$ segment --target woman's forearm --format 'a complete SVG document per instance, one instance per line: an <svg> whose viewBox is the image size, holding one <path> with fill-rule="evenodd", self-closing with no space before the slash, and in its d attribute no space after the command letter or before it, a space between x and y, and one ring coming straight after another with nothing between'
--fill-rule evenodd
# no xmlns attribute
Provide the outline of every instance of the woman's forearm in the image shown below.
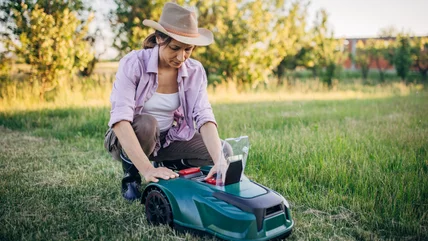
<svg viewBox="0 0 428 241"><path fill-rule="evenodd" d="M206 146L209 153L213 160L214 164L218 161L221 156L222 147L221 146L221 142L218 133L217 128L215 124L211 122L207 122L200 128L200 132L205 145Z"/></svg>
<svg viewBox="0 0 428 241"><path fill-rule="evenodd" d="M132 162L140 172L143 176L149 169L153 168L148 158L141 147L139 142L133 129L129 121L120 121L113 126L113 130L126 153L129 158L130 158Z"/></svg>

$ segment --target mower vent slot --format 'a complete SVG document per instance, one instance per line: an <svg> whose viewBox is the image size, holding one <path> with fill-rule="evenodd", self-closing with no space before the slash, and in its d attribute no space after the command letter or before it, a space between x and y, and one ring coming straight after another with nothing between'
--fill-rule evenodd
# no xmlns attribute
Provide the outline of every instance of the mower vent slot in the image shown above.
<svg viewBox="0 0 428 241"><path fill-rule="evenodd" d="M277 205L270 207L266 209L266 216L269 216L283 211L282 208L282 204L278 204L280 205Z"/></svg>

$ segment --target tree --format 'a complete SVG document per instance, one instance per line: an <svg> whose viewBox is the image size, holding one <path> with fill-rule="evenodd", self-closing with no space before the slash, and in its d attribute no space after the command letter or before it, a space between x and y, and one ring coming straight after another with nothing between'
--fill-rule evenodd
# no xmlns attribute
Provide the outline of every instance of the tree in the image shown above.
<svg viewBox="0 0 428 241"><path fill-rule="evenodd" d="M290 42L289 48L285 56L276 68L274 72L278 79L277 86L283 85L283 80L285 76L287 71L293 71L299 66L305 66L306 62L305 56L307 56L306 51L305 45L309 40L307 37L306 29L307 15L308 5L300 5L295 3L293 4L288 16L290 24L289 25L289 35L294 37L292 42Z"/></svg>
<svg viewBox="0 0 428 241"><path fill-rule="evenodd" d="M382 66L381 62L384 58L387 53L388 47L390 43L390 41L389 40L379 39L368 39L366 43L368 47L367 48L370 59L370 62L374 62L378 70L380 78L380 82L383 83L385 80L384 74L386 69Z"/></svg>
<svg viewBox="0 0 428 241"><path fill-rule="evenodd" d="M381 38L392 38L396 37L399 33L399 31L395 26L391 25L380 29L377 35Z"/></svg>
<svg viewBox="0 0 428 241"><path fill-rule="evenodd" d="M10 62L11 62L10 58L8 58L4 52L0 52L0 77L4 75L8 75L8 74L10 67Z"/></svg>
<svg viewBox="0 0 428 241"><path fill-rule="evenodd" d="M399 35L397 38L396 42L396 46L394 54L394 63L396 70L398 76L404 81L406 81L406 79L412 65L412 61L410 40L409 36L405 35Z"/></svg>
<svg viewBox="0 0 428 241"><path fill-rule="evenodd" d="M90 15L87 19L79 20L78 12L83 8L80 1L23 1L19 3L16 1L8 1L3 3L0 8L5 18L1 18L3 22L8 22L7 29L3 32L3 36L2 40L8 52L12 53L31 66L32 72L30 79L31 82L39 84L39 99L44 100L46 92L54 89L76 73L77 69L83 69L93 56L88 47L84 38L88 30L88 25L91 19ZM76 11L71 11L70 6L74 7Z"/></svg>
<svg viewBox="0 0 428 241"><path fill-rule="evenodd" d="M360 67L364 81L368 80L367 79L370 63L371 61L369 53L369 48L368 44L366 44L362 41L360 40L357 42L355 56L352 56L352 58L359 67Z"/></svg>
<svg viewBox="0 0 428 241"><path fill-rule="evenodd" d="M412 53L413 66L417 68L419 71L421 75L422 81L425 82L427 81L428 65L428 37L417 37L412 39L412 46L411 55Z"/></svg>
<svg viewBox="0 0 428 241"><path fill-rule="evenodd" d="M91 76L94 70L95 70L95 66L99 61L100 60L100 56L106 53L107 52L107 48L105 45L103 51L100 52L95 54L94 55L91 61L89 61L87 65L82 69L79 70L79 74L82 76L87 76L85 77ZM104 43L104 37L99 28L97 28L97 30L92 34L85 37L85 42L86 40L94 53L96 52L96 45L100 44L101 43L99 42Z"/></svg>
<svg viewBox="0 0 428 241"><path fill-rule="evenodd" d="M267 83L269 77L282 60L286 56L292 51L299 36L293 28L298 29L301 27L296 25L302 13L300 3L294 3L289 10L283 1L266 0L264 1L259 0L257 1L213 1L211 5L206 5L206 11L202 11L200 22L207 24L207 27L213 31L215 39L215 44L209 46L198 53L198 57L209 67L209 73L222 76L228 81L235 82L242 86L247 85L256 86L260 83Z"/></svg>
<svg viewBox="0 0 428 241"><path fill-rule="evenodd" d="M176 2L181 5L185 4L197 6L199 25L212 31L216 42L208 47L197 48L193 56L203 62L207 69L207 73L213 76L220 76L226 80L235 82L242 86L248 84L254 86L261 82L267 82L269 76L291 49L297 37L290 33L290 29L295 23L295 19L300 14L297 10L295 13L288 11L283 0L227 1L216 0L212 1L201 1L191 0ZM116 35L115 47L124 55L133 49L140 48L143 40L153 30L142 26L141 21L145 19L159 19L163 5L167 1L151 1L137 0L121 1L117 0L118 10L112 13L112 20ZM297 9L298 3L291 7Z"/></svg>
<svg viewBox="0 0 428 241"><path fill-rule="evenodd" d="M129 0L125 1L121 0L113 0L117 6L117 8L111 11L109 17L112 28L115 35L115 39L113 45L119 52L120 57L125 55L135 49L141 49L144 40L150 33L154 32L154 30L144 26L141 22L145 19L151 19L158 20L161 14L163 5L169 1L165 0L156 1L144 0Z"/></svg>
<svg viewBox="0 0 428 241"><path fill-rule="evenodd" d="M338 68L345 57L343 45L343 39L338 39L334 38L334 33L330 29L328 25L328 15L325 10L321 10L317 13L313 29L311 29L309 33L312 39L308 47L307 53L311 56L309 62L310 66L306 66L314 72L316 76L321 69L325 69L325 73L322 77L322 79L330 88L332 85L332 80Z"/></svg>

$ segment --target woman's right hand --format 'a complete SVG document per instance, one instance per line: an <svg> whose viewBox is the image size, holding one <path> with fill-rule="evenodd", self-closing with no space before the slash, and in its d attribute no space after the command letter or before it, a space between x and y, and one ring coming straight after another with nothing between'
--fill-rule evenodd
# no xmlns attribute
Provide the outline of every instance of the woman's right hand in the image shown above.
<svg viewBox="0 0 428 241"><path fill-rule="evenodd" d="M180 175L179 174L165 167L158 167L156 168L152 166L152 167L149 168L143 173L142 174L146 181L147 182L157 182L159 181L158 177L159 178L166 180L178 177Z"/></svg>

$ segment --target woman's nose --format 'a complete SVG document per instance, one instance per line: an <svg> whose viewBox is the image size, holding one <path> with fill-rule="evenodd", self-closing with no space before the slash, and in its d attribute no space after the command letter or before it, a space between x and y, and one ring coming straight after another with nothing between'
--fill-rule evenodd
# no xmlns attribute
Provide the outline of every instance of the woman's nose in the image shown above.
<svg viewBox="0 0 428 241"><path fill-rule="evenodd" d="M177 59L181 62L183 62L185 59L185 51L180 51L177 56Z"/></svg>

